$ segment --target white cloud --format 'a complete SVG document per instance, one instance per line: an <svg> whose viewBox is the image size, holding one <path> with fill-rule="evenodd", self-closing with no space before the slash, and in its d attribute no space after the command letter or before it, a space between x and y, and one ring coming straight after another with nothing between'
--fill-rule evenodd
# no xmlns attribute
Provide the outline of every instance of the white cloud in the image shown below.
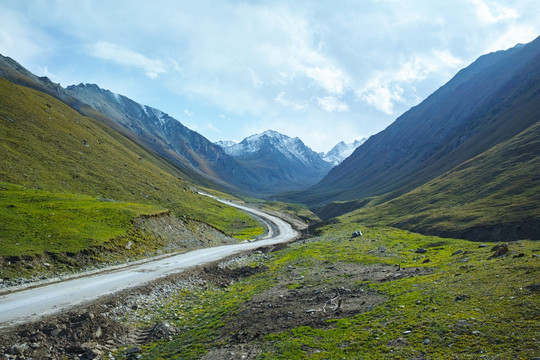
<svg viewBox="0 0 540 360"><path fill-rule="evenodd" d="M519 16L516 10L502 5L495 2L491 1L489 5L484 1L482 0L468 0L475 6L477 15L479 20L486 23L496 23L504 20L511 19L515 19Z"/></svg>
<svg viewBox="0 0 540 360"><path fill-rule="evenodd" d="M246 136L272 127L320 148L330 147L351 134L367 136L383 129L401 113L425 98L480 55L530 41L540 34L540 2L529 0L454 0L449 2L417 0L404 1L392 0L359 2L297 1L242 1L216 0L195 2L166 0L130 0L130 17L125 16L125 3L119 2L40 0L11 1L0 1L0 53L12 57L30 70L53 75L64 83L93 82L171 114L179 114L189 127L211 137L231 138L240 136L238 130L256 124ZM207 126L209 120L222 129L220 133Z"/></svg>
<svg viewBox="0 0 540 360"><path fill-rule="evenodd" d="M285 92L282 91L276 96L274 100L278 103L285 106L293 108L295 111L299 111L303 110L307 107L303 105L293 101L285 99Z"/></svg>
<svg viewBox="0 0 540 360"><path fill-rule="evenodd" d="M500 35L490 43L486 50L491 52L496 51L503 49L507 49L512 47L519 43L527 43L535 39L539 34L540 29L534 27L529 25L522 25L518 24L518 25L509 26L506 32L505 32Z"/></svg>
<svg viewBox="0 0 540 360"><path fill-rule="evenodd" d="M360 94L359 93L359 97L368 104L374 107L378 110L386 114L390 115L394 114L394 102L403 102L402 94L404 89L396 85L391 86L379 85L372 86L366 91Z"/></svg>
<svg viewBox="0 0 540 360"><path fill-rule="evenodd" d="M205 128L213 132L218 132L218 133L222 131L213 125L214 124L209 123L207 124L206 124Z"/></svg>
<svg viewBox="0 0 540 360"><path fill-rule="evenodd" d="M424 81L434 74L453 73L466 63L446 50L441 50L437 49L427 53L421 53L413 55L409 60L397 64L395 69L390 68L384 71L376 72L373 74L372 78L356 91L357 97L369 105L386 114L390 115L395 114L395 107L396 103L408 104L410 106L417 104L419 101L416 88L414 84ZM407 88L407 97L409 100L404 99L405 87Z"/></svg>
<svg viewBox="0 0 540 360"><path fill-rule="evenodd" d="M160 74L166 73L166 66L161 60L154 60L136 52L124 48L118 45L104 41L100 41L92 45L90 49L91 56L114 62L118 64L137 68L143 70L146 76L152 79L156 78Z"/></svg>
<svg viewBox="0 0 540 360"><path fill-rule="evenodd" d="M191 115L195 114L187 109L184 110L184 114L186 114L188 116L193 116Z"/></svg>
<svg viewBox="0 0 540 360"><path fill-rule="evenodd" d="M320 86L330 93L335 94L342 94L347 83L347 78L344 73L340 69L334 68L307 67L303 70L305 75L313 80Z"/></svg>
<svg viewBox="0 0 540 360"><path fill-rule="evenodd" d="M321 108L327 112L335 112L333 111L341 112L345 112L349 110L349 106L345 103L341 101L337 98L333 96L328 96L321 98L317 98L318 103Z"/></svg>

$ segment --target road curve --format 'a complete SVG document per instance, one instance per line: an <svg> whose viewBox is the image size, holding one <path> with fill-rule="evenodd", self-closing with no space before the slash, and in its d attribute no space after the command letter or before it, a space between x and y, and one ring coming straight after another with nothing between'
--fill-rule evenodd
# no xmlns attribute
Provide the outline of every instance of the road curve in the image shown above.
<svg viewBox="0 0 540 360"><path fill-rule="evenodd" d="M219 201L226 204L254 214L273 223L278 230L278 234L273 234L272 227L269 227L269 234L263 240L200 249L154 261L60 282L0 296L0 328L35 320L43 316L49 315L128 288L139 286L159 278L182 271L193 266L205 264L234 254L264 246L289 241L297 236L297 232L286 222L276 217L248 207L217 199Z"/></svg>

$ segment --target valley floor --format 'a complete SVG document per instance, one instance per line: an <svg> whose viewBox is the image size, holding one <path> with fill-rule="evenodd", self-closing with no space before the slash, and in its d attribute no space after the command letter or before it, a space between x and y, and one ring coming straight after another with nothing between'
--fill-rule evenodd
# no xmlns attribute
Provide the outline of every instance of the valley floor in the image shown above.
<svg viewBox="0 0 540 360"><path fill-rule="evenodd" d="M66 358L89 359L109 358L122 359L451 359L530 359L540 356L540 244L523 239L492 250L493 245L426 236L390 228L362 229L363 237L351 239L350 234L357 229L355 224L338 224L319 229L317 236L286 245L269 246L169 277L144 287L126 291L52 318L2 331L0 335L0 352L8 353L7 358Z"/></svg>

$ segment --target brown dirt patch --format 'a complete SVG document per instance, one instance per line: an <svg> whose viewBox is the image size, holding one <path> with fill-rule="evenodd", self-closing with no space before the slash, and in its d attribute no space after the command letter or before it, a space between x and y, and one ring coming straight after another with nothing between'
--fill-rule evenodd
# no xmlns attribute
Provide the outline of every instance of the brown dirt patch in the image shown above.
<svg viewBox="0 0 540 360"><path fill-rule="evenodd" d="M368 288L368 284L372 282L380 282L402 278L423 275L430 271L423 268L406 268L400 269L394 266L384 265L338 264L327 263L323 268L312 267L307 269L290 266L276 281L276 285L245 303L238 312L225 327L222 334L233 334L226 340L228 344L245 344L269 334L288 330L299 326L326 327L333 326L327 320L351 317L369 311L387 299L381 294Z"/></svg>

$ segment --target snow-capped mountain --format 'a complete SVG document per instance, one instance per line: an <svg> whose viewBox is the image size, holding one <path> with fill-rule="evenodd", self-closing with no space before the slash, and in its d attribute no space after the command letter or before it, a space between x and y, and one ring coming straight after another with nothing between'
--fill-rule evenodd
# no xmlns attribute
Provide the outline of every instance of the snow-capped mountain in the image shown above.
<svg viewBox="0 0 540 360"><path fill-rule="evenodd" d="M174 163L185 166L206 177L223 185L231 185L237 188L244 189L253 194L270 193L274 191L265 186L255 174L240 164L223 151L221 147L213 143L198 133L184 126L181 122L158 109L140 104L126 97L101 88L94 84L81 84L74 86L66 87L66 93L83 102L100 112L128 131L126 135L133 137L156 152Z"/></svg>
<svg viewBox="0 0 540 360"><path fill-rule="evenodd" d="M237 144L220 143L226 153L230 155L243 165L256 173L281 191L286 191L308 187L319 181L332 168L332 164L323 160L320 155L308 147L298 137L292 138L272 130L268 130L261 134L249 136Z"/></svg>
<svg viewBox="0 0 540 360"><path fill-rule="evenodd" d="M227 149L235 145L237 145L237 143L233 141L229 140L224 140L226 141L216 141L215 144L221 147L224 151L228 153Z"/></svg>
<svg viewBox="0 0 540 360"><path fill-rule="evenodd" d="M356 140L352 143L345 143L342 141L336 145L329 151L323 155L323 160L327 161L335 166L339 164L353 153L355 149L364 143L368 138L363 138L360 140Z"/></svg>
<svg viewBox="0 0 540 360"><path fill-rule="evenodd" d="M320 164L320 156L304 144L298 137L292 138L272 130L268 130L263 133L250 136L246 138L241 142L237 144L233 142L226 145L224 149L227 153L236 158L242 157L243 158L257 155L262 151L276 151L283 156L293 162L298 161L308 166L311 164Z"/></svg>

